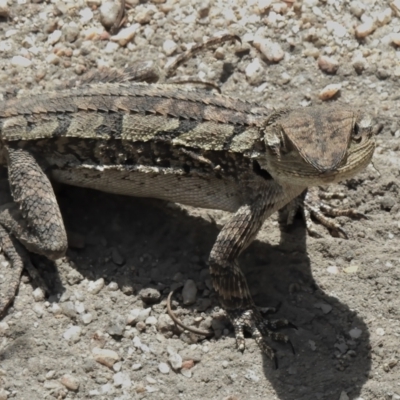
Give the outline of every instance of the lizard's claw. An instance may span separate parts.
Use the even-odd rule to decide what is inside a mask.
[[[248,331],[254,339],[264,354],[274,362],[276,369],[278,364],[274,349],[269,346],[265,341],[264,337],[268,337],[273,340],[282,342],[289,343],[294,354],[294,348],[288,336],[277,332],[272,331],[270,330],[288,326],[291,326],[290,322],[286,320],[277,320],[271,321],[265,320],[257,309],[249,309],[247,310],[238,310],[227,312],[230,318],[234,327],[237,346],[239,350],[243,352],[245,349],[245,345],[244,330]]]
[[[287,213],[286,223],[289,225],[293,223],[294,217],[299,208],[301,210],[305,221],[307,230],[310,235],[314,237],[320,238],[323,236],[314,229],[314,225],[312,218],[316,220],[327,228],[334,237],[339,237],[348,238],[347,232],[334,220],[331,217],[345,216],[354,219],[369,219],[366,215],[351,208],[343,209],[333,207],[324,201],[325,200],[336,198],[342,200],[345,196],[342,194],[322,192],[318,193],[315,191],[308,189],[308,190],[288,204],[286,207]]]

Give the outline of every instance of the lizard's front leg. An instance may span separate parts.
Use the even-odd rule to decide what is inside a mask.
[[[252,241],[263,223],[266,213],[266,204],[261,198],[251,204],[243,205],[231,218],[221,230],[213,247],[209,258],[210,270],[214,288],[218,295],[221,304],[227,312],[233,324],[238,348],[244,351],[245,345],[243,331],[248,329],[264,353],[275,360],[274,350],[265,343],[263,336],[267,336],[274,340],[289,342],[288,337],[282,334],[270,331],[269,328],[274,328],[290,324],[286,321],[270,321],[264,320],[254,303],[251,297],[244,274],[239,268],[237,259],[241,253]]]

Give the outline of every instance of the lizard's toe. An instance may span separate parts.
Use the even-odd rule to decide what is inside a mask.
[[[240,351],[244,351],[245,347],[244,330],[248,330],[264,354],[269,358],[274,361],[276,368],[277,366],[277,361],[274,349],[269,346],[265,341],[265,337],[268,337],[273,340],[288,343],[291,347],[294,354],[294,349],[289,337],[281,333],[272,331],[269,328],[275,329],[283,327],[289,327],[293,325],[287,320],[280,320],[270,321],[264,320],[258,310],[254,309],[250,309],[248,310],[241,310],[228,313],[230,317],[234,327],[237,346]]]

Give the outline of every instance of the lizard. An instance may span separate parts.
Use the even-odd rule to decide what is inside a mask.
[[[233,214],[218,234],[209,257],[209,266],[214,289],[234,328],[237,346],[241,350],[245,349],[244,330],[249,330],[264,354],[275,360],[275,354],[264,338],[289,342],[288,336],[274,331],[276,327],[289,325],[288,321],[270,321],[263,319],[253,301],[237,259],[253,240],[265,219],[300,196],[307,188],[337,182],[351,177],[366,167],[373,156],[375,141],[371,118],[367,113],[345,105],[316,106],[298,109],[284,109],[271,112],[258,104],[202,90],[170,84],[127,82],[112,78],[99,83],[84,83],[64,90],[24,96],[0,102],[0,164],[7,167],[13,201],[0,207],[0,242],[4,252],[19,274],[27,260],[22,248],[54,260],[64,255],[68,246],[66,233],[51,181],[137,197],[151,197],[197,207],[225,210]],[[10,302],[10,296],[1,295],[0,311]]]

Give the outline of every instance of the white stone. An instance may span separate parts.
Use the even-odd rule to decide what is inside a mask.
[[[45,297],[45,295],[44,291],[40,288],[39,287],[35,289],[32,294],[34,299],[36,302],[41,301],[43,301]]]
[[[180,371],[182,375],[186,377],[187,378],[191,378],[192,376],[192,372],[191,370],[186,368],[182,368]]]
[[[103,287],[104,287],[105,283],[103,278],[101,278],[95,281],[90,281],[87,288],[88,292],[94,294],[98,294]],[[110,43],[108,44],[112,44],[114,43]],[[117,46],[118,48],[118,45]]]
[[[13,56],[11,60],[11,64],[15,66],[22,67],[29,67],[32,63],[32,61],[24,57],[20,56]]]
[[[7,30],[5,33],[5,37],[8,38],[12,36],[13,36],[18,33],[18,30],[14,29],[9,29],[11,30]]]
[[[83,314],[81,317],[82,322],[86,325],[90,324],[93,320],[93,315],[90,313],[85,313],[87,314]]]
[[[158,321],[157,322],[157,318],[153,316],[149,316],[146,320],[146,322],[145,320],[146,325],[156,325]]]
[[[66,330],[63,334],[64,339],[70,341],[74,342],[74,343],[78,341],[80,337],[82,330],[79,326],[72,326]]]
[[[34,304],[33,309],[33,310],[38,317],[42,317],[44,314],[45,313],[45,309],[42,304]]]
[[[112,350],[95,347],[95,348],[92,349],[92,353],[96,361],[111,368],[112,368],[115,363],[116,362],[120,360],[119,354]]]
[[[347,29],[342,25],[335,21],[327,21],[326,26],[329,32],[331,32],[337,37],[341,38],[347,35]]]
[[[76,301],[75,304],[75,308],[77,312],[77,313],[81,314],[85,312],[85,307],[84,303],[80,302],[81,301]]]
[[[136,363],[132,365],[132,370],[135,371],[140,370],[142,368],[142,364],[138,363]]]
[[[376,330],[376,334],[380,336],[386,335],[385,334],[385,332],[383,328],[377,328]]]
[[[398,46],[400,46],[400,33],[393,33],[391,36],[391,38],[392,42]]]
[[[109,28],[113,26],[118,16],[120,7],[117,1],[112,0],[114,1],[106,1],[101,5],[100,10],[100,21],[105,28]]]
[[[163,374],[168,374],[170,370],[170,366],[169,368],[168,364],[162,362],[160,363],[159,363],[158,367],[159,371]]]
[[[140,28],[142,26],[138,23],[136,23],[132,25],[119,31],[118,34],[110,37],[110,40],[114,42],[118,42],[118,44],[122,47],[126,45],[127,43],[131,41]]]
[[[175,352],[171,354],[170,355],[168,359],[168,360],[174,370],[178,370],[182,368],[182,357],[177,353]]]
[[[327,271],[331,274],[337,274],[339,271],[337,266],[329,266],[328,268],[327,266]]]
[[[79,388],[80,384],[79,380],[75,377],[69,374],[66,374],[61,377],[60,382],[69,390],[73,391],[77,391]]]
[[[140,321],[145,321],[149,316],[151,311],[151,307],[146,309],[132,309],[129,314],[127,318],[127,324],[135,324]]]
[[[392,12],[391,8],[386,8],[386,9],[377,15],[377,23],[382,26],[387,24],[391,21],[392,17]]]
[[[58,65],[60,63],[61,59],[60,57],[53,53],[50,53],[46,58],[46,63],[49,64]]]
[[[272,4],[272,0],[258,0],[257,4],[258,12],[261,14],[265,13],[271,6]]]
[[[89,22],[93,18],[93,14],[92,10],[88,7],[87,7],[83,9],[79,12],[80,17],[81,15],[81,20],[82,24],[85,24]]]
[[[51,306],[50,312],[54,314],[52,315],[61,315],[63,312],[62,308],[56,303],[53,303]]]
[[[276,62],[276,63],[280,61],[284,58],[285,54],[281,47],[279,43],[273,42],[271,40],[267,39],[258,39],[253,42],[255,47],[259,49],[261,53],[265,56],[267,60],[272,62]]]
[[[178,46],[176,42],[170,39],[168,39],[164,41],[163,45],[163,49],[164,53],[168,56],[170,56],[177,50]]]
[[[252,83],[258,78],[259,74],[263,72],[264,70],[263,66],[258,58],[257,58],[252,61],[252,62],[248,64],[245,70],[246,77],[247,77],[250,83]]]
[[[62,31],[60,30],[54,30],[48,37],[48,41],[47,39],[48,44],[53,45],[57,43],[61,38],[62,34]]]
[[[361,39],[364,38],[370,34],[375,31],[376,27],[375,23],[372,19],[368,19],[367,21],[363,23],[356,27],[355,32],[356,37]]]
[[[117,387],[127,388],[131,387],[132,383],[130,378],[128,374],[124,372],[118,372],[113,376],[114,386]]]

